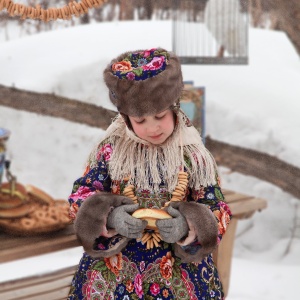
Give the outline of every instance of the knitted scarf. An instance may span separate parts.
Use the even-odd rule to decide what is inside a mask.
[[[112,180],[124,180],[124,178],[129,177],[129,184],[133,184],[137,188],[151,190],[158,192],[162,180],[164,181],[167,191],[172,193],[177,183],[178,176],[177,175],[179,171],[185,169],[189,175],[189,186],[195,189],[212,184],[216,183],[216,165],[214,159],[211,154],[205,147],[198,131],[192,126],[187,126],[188,120],[184,113],[180,110],[177,114],[177,123],[171,136],[162,145],[154,145],[137,137],[133,131],[128,128],[122,116],[119,114],[108,128],[104,137],[102,140],[112,144],[113,153],[108,163],[109,173]],[[90,157],[90,161],[95,161],[97,147]]]

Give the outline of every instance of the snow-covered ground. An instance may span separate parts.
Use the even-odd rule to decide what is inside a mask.
[[[300,166],[300,117],[300,61],[293,47],[284,33],[250,28],[249,37],[249,66],[183,66],[184,80],[193,80],[196,86],[204,86],[206,91],[206,133],[215,139],[272,154],[296,166]],[[127,50],[150,48],[160,46],[171,50],[171,23],[167,21],[140,22],[121,22],[86,25],[33,35],[0,43],[0,84],[40,92],[48,92],[100,105],[112,109],[102,78],[102,71],[111,58]],[[268,199],[268,208],[250,219],[239,221],[235,245],[230,288],[228,300],[275,300],[295,299],[300,276],[300,237],[293,240],[288,254],[284,255],[289,244],[294,217],[300,202],[289,194],[270,184],[251,177],[229,172],[226,168],[220,168],[224,188],[231,189]],[[86,158],[93,145],[102,137],[102,130],[63,120],[0,107],[0,126],[11,130],[8,154],[12,160],[12,170],[20,182],[37,185],[57,198],[67,198],[74,180],[81,175]],[[77,263],[81,254],[81,248],[51,254],[0,265],[0,281],[48,271]]]

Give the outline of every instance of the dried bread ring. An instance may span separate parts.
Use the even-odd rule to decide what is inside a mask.
[[[9,12],[12,7],[13,3],[13,2],[9,0],[8,2],[7,0],[8,4],[6,7],[7,11]]]
[[[79,12],[73,2],[70,2],[69,5],[70,9],[72,13],[73,14],[77,16],[75,17],[79,17],[80,13],[79,15]]]
[[[175,190],[179,190],[183,192],[185,192],[185,190],[183,186],[181,185],[177,185],[175,188]]]
[[[98,7],[103,4],[103,1],[101,0],[94,0],[94,6],[97,7]]]
[[[58,18],[59,19],[63,19],[62,12],[61,8],[57,8]]]
[[[54,207],[48,207],[47,214],[47,216],[52,218],[53,219],[58,220],[59,218],[59,216],[60,212]]]
[[[57,221],[48,216],[46,217],[41,220],[39,220],[39,226],[42,227],[46,225],[53,225],[57,223]]]
[[[35,218],[39,220],[44,219],[47,215],[45,211],[41,209],[37,209],[39,210],[35,210],[34,213],[33,211],[31,215]]]
[[[53,14],[54,20],[57,20],[58,16],[58,13],[57,8],[53,8]]]
[[[29,230],[33,228],[34,228],[35,220],[31,218],[23,218],[20,220],[20,224],[22,227],[23,228],[27,230]]]
[[[153,239],[150,239],[150,247],[151,249],[155,246],[154,245]]]
[[[185,192],[178,188],[175,188],[175,192],[174,190],[173,195],[175,193],[181,195],[179,196],[184,196],[185,194]]]
[[[175,191],[171,194],[176,197],[177,195],[177,197],[181,197],[185,194],[183,194]]]
[[[66,19],[69,20],[70,19],[72,15],[68,5],[67,5],[62,8],[65,13]]]
[[[80,0],[89,8],[93,8],[93,7],[89,1],[87,0]]]
[[[88,11],[88,8],[82,1],[79,3],[85,13],[89,12]]]
[[[0,0],[0,12],[4,7],[5,0],[4,2],[4,0]]]
[[[128,193],[124,193],[123,195],[130,198],[133,197],[135,197],[135,194],[132,192],[126,192]]]
[[[41,14],[41,7],[39,4],[37,5],[36,6],[37,13],[36,14],[37,18],[40,18]]]
[[[186,190],[188,186],[188,182],[182,182],[180,179],[177,184],[179,186],[180,186],[185,190]]]
[[[53,13],[53,9],[52,8],[48,8],[48,12],[49,12],[48,16],[49,20],[50,21],[54,19]]]
[[[187,178],[183,178],[179,177],[178,180],[178,182],[188,182],[188,179]]]
[[[35,10],[32,6],[31,8],[30,13],[28,16],[29,18],[34,19],[35,17]]]
[[[153,239],[157,241],[158,242],[160,242],[161,239],[155,234],[157,233],[152,233],[152,235]]]
[[[172,197],[170,201],[173,202],[183,201],[182,200],[182,199],[177,197]]]
[[[124,193],[126,191],[133,191],[134,190],[134,186],[132,185],[128,185],[130,186],[126,186],[124,189]]]
[[[157,240],[153,238],[152,240],[154,245],[154,246],[159,247],[158,241]]]
[[[79,14],[83,14],[83,10],[79,3],[78,3],[75,1],[73,1],[73,3],[79,13]]]
[[[69,216],[61,215],[60,216],[59,221],[63,224],[69,224],[70,223],[70,219]]]
[[[21,4],[19,4],[19,11],[18,15],[20,16],[24,11],[25,9],[25,5]]]

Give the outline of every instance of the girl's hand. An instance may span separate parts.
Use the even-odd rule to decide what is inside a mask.
[[[178,242],[183,237],[187,234],[189,229],[188,226],[187,222],[185,218],[178,210],[170,206],[167,208],[167,212],[174,218],[170,219],[158,220],[156,222],[156,226],[158,227],[160,235],[165,242],[172,243]]]
[[[116,232],[128,238],[141,238],[143,231],[147,225],[147,221],[138,219],[133,217],[129,214],[135,211],[140,206],[137,204],[131,204],[129,205],[122,205],[113,209],[113,210],[109,215],[107,221],[107,227],[111,228],[115,228]]]
[[[177,244],[181,246],[185,246],[189,245],[194,242],[197,238],[196,231],[195,232],[195,227],[187,220],[188,225],[189,227],[188,236],[185,238],[177,242]]]

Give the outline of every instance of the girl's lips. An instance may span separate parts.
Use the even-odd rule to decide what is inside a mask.
[[[162,132],[161,134],[154,136],[150,136],[151,139],[158,139],[162,136]]]

